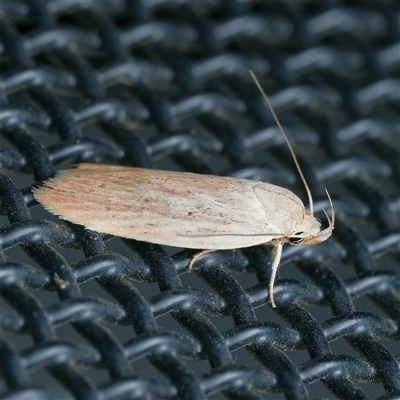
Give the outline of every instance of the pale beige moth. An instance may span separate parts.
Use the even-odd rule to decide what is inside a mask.
[[[293,193],[287,189],[264,182],[236,178],[138,168],[82,163],[74,169],[62,171],[34,191],[34,197],[50,212],[68,221],[82,225],[97,232],[164,245],[201,250],[190,262],[189,270],[197,257],[209,251],[243,248],[264,244],[273,245],[272,275],[269,284],[269,296],[272,306],[276,307],[273,295],[273,287],[282,252],[282,247],[286,243],[302,246],[314,245],[323,242],[331,236],[334,225],[334,215],[331,200],[332,220],[328,218],[329,226],[322,231],[320,222],[313,215],[311,195],[289,143],[271,107],[270,108],[288,144],[309,196],[311,211],[306,210],[301,200]]]

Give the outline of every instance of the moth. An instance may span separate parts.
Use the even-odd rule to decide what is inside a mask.
[[[242,248],[263,244],[272,245],[272,270],[269,286],[269,299],[272,307],[276,307],[273,294],[274,282],[281,258],[283,245],[287,243],[300,246],[314,245],[329,239],[334,228],[334,211],[331,199],[327,192],[332,211],[332,219],[326,214],[329,226],[322,231],[320,221],[314,217],[312,197],[291,146],[273,110],[254,75],[252,75],[265,99],[288,145],[309,197],[310,211],[306,209],[301,200],[289,190],[269,183],[245,179],[149,169],[82,163],[74,169],[62,171],[33,191],[34,197],[50,212],[73,223],[82,225],[97,232],[164,245],[203,250],[195,255],[189,264],[189,271],[197,258],[211,251]]]

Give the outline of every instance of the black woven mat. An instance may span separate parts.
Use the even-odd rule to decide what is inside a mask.
[[[334,398],[345,399],[400,398],[400,274],[399,270],[400,156],[399,115],[400,11],[395,1],[189,1],[1,1],[1,160],[0,205],[2,217],[1,240],[1,399],[281,399]],[[185,270],[193,252],[101,235],[53,217],[34,201],[30,189],[59,170],[80,162],[106,163],[251,178],[285,186],[306,200],[304,190],[286,146],[248,73],[251,68],[260,79],[294,147],[312,191],[319,217],[328,205],[323,188],[330,190],[338,217],[333,237],[322,245],[306,248],[286,246],[275,291],[278,309],[269,307],[267,286],[270,273],[270,246],[261,246],[244,250],[215,252],[200,259],[190,275]]]

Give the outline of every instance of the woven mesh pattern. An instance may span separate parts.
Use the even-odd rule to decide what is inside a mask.
[[[333,399],[400,398],[400,274],[399,269],[400,155],[399,118],[400,12],[395,1],[303,1],[299,2],[185,1],[1,1],[1,159],[0,205],[2,217],[1,239],[1,397],[5,399],[283,399],[329,398]],[[270,246],[260,246],[243,250],[213,252],[198,260],[192,273],[185,272],[193,252],[97,234],[53,217],[33,200],[31,187],[79,161],[196,172],[256,179],[284,186],[307,199],[288,150],[249,74],[249,68],[258,76],[294,147],[314,197],[316,213],[326,224],[321,208],[330,208],[323,188],[328,187],[338,216],[333,237],[324,243],[310,248],[286,246],[275,290],[276,310],[269,306]]]

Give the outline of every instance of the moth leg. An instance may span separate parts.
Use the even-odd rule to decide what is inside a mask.
[[[274,300],[273,289],[274,291],[274,284],[276,276],[277,271],[279,267],[282,253],[283,245],[284,244],[278,244],[272,248],[272,269],[271,276],[268,288],[269,290],[269,299],[271,304],[273,308],[276,308],[276,304]]]
[[[219,251],[214,249],[212,250],[203,250],[195,254],[191,259],[188,265],[188,272],[191,272],[193,265],[196,261],[197,259],[206,254],[217,251]]]

